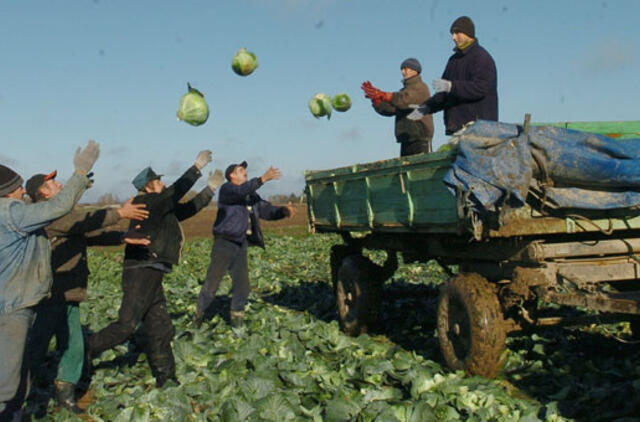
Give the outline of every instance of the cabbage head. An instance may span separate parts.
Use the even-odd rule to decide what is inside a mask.
[[[350,97],[345,93],[340,93],[335,95],[332,99],[332,105],[335,110],[340,112],[344,112],[350,109],[352,103]]]
[[[254,53],[248,51],[244,48],[240,48],[233,57],[232,62],[232,68],[236,74],[242,76],[246,76],[252,73],[258,66],[258,62],[256,57]]]
[[[194,126],[198,126],[204,124],[207,120],[209,116],[209,108],[204,98],[204,96],[201,92],[194,88],[188,83],[188,92],[181,98],[177,114],[178,119]]]
[[[318,118],[326,115],[328,119],[330,119],[332,110],[331,98],[327,95],[323,93],[318,93],[313,96],[309,102],[309,108],[314,117]]]

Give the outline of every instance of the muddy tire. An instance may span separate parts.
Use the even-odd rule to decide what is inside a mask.
[[[504,358],[506,331],[503,315],[497,295],[497,289],[483,277],[477,274],[459,274],[453,278],[441,288],[437,310],[437,329],[441,351],[449,367],[456,370],[463,370],[472,375],[478,375],[493,379],[500,371],[504,363]]]
[[[335,280],[335,290],[339,323],[342,330],[348,335],[355,336],[365,333],[376,324],[380,306],[380,285],[376,282],[373,274],[369,274],[370,261],[361,255],[350,255],[343,259],[338,269]]]

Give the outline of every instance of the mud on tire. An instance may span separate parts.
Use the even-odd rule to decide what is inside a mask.
[[[493,378],[498,374],[504,363],[504,356],[506,333],[503,315],[497,295],[497,289],[482,276],[473,274],[460,274],[454,277],[441,288],[437,311],[437,329],[441,351],[449,367],[456,370],[461,369],[470,374]]]
[[[376,282],[375,275],[370,273],[371,262],[360,254],[350,255],[343,259],[337,271],[335,281],[335,288],[338,316],[341,329],[348,335],[356,336],[366,332],[376,324],[380,305],[380,284]]]

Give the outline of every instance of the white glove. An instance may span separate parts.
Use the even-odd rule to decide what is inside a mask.
[[[223,182],[224,179],[222,171],[219,169],[215,169],[215,173],[211,172],[209,172],[208,180],[207,182],[207,186],[213,191],[214,191],[219,187],[220,187]]]
[[[197,169],[200,170],[210,162],[212,161],[212,152],[209,150],[204,150],[199,152],[197,156],[194,164]]]
[[[75,171],[83,175],[87,175],[87,174],[91,169],[97,159],[98,159],[100,151],[99,144],[94,141],[95,140],[90,140],[87,145],[84,149],[78,148],[74,156],[74,165]]]
[[[435,91],[435,93],[443,92],[448,93],[451,91],[452,83],[451,81],[444,79],[434,79],[432,83],[433,83],[433,87]]]

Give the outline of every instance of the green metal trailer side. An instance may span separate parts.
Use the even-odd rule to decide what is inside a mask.
[[[400,253],[405,260],[424,261],[435,259],[451,274],[451,280],[442,286],[438,303],[438,335],[443,356],[451,367],[487,377],[494,377],[501,369],[506,334],[525,328],[567,323],[564,316],[537,317],[536,306],[545,302],[595,311],[614,317],[631,320],[633,331],[640,335],[640,239],[640,211],[636,209],[608,211],[562,210],[544,209],[534,191],[529,194],[526,205],[517,209],[502,208],[479,217],[466,206],[468,202],[462,193],[449,191],[442,180],[456,157],[454,151],[403,157],[321,171],[307,171],[305,175],[310,229],[318,233],[340,233],[345,244],[333,245],[331,252],[331,267],[340,323],[343,330],[354,335],[364,332],[376,321],[383,282],[398,268],[396,255]],[[622,141],[640,137],[640,121],[625,122],[563,122],[550,125],[608,135]],[[362,248],[387,250],[388,258],[384,266],[377,266],[362,255]],[[459,271],[455,273],[448,267],[455,264]],[[584,321],[593,317],[585,313]]]

